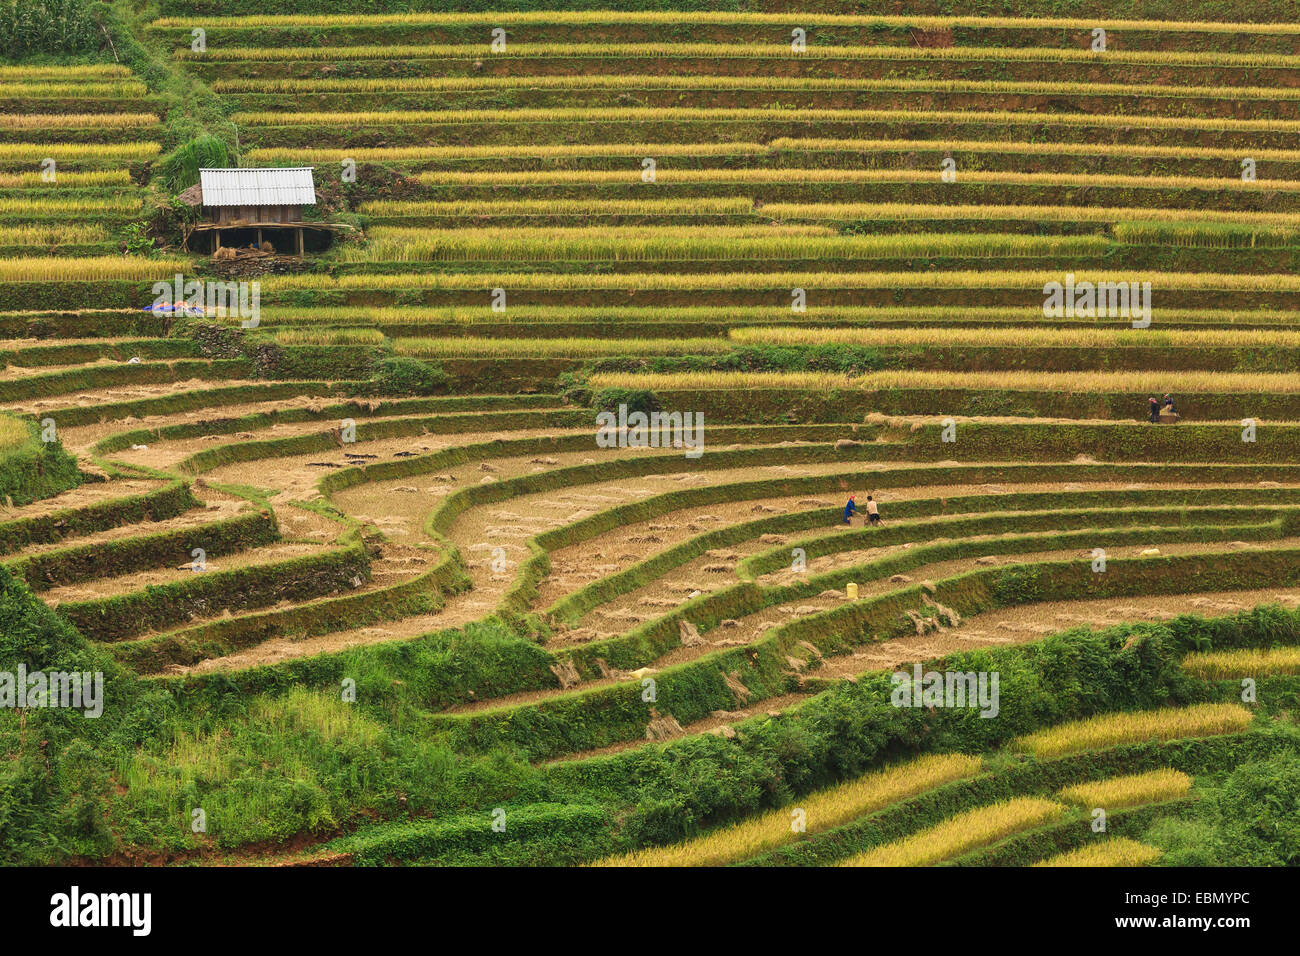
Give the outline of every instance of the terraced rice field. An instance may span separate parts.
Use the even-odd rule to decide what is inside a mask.
[[[0,663],[104,671],[110,696],[93,730],[50,720],[47,751],[1,711],[0,809],[58,834],[19,833],[3,852],[6,862],[556,865],[1220,865],[1294,862],[1295,848],[1220,832],[1268,812],[1238,782],[1288,777],[1300,758],[1295,712],[1300,601],[1300,27],[1274,16],[1185,19],[940,16],[935,4],[757,4],[749,12],[527,9],[292,13],[296,5],[166,0],[146,11],[118,2],[110,40],[0,66],[0,577],[14,620]],[[276,231],[265,255],[214,258],[182,196],[209,167],[313,167],[316,199],[304,220],[332,226],[298,258]],[[255,309],[173,314],[149,308],[176,280],[256,285]],[[1169,393],[1181,419],[1153,424],[1147,400]],[[65,771],[92,738],[97,774]],[[35,772],[50,784],[41,798],[7,784]]]

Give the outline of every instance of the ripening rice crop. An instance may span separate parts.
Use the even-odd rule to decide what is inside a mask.
[[[553,338],[521,339],[466,337],[440,338],[398,338],[393,340],[394,351],[400,355],[427,357],[472,357],[511,358],[538,357],[573,358],[632,355],[676,355],[726,352],[730,349],[725,340],[700,338],[645,339],[641,338]]]
[[[433,92],[511,90],[675,90],[844,91],[942,93],[962,92],[1021,95],[1158,96],[1166,100],[1179,97],[1280,100],[1300,99],[1300,89],[1251,87],[1212,87],[1117,83],[1102,84],[1066,81],[1002,81],[933,79],[793,77],[649,74],[583,74],[550,76],[460,76],[324,79],[242,79],[214,82],[215,88],[222,91],[275,92]]]
[[[1183,708],[1168,708],[1149,711],[1115,713],[1063,724],[1019,738],[1015,743],[1016,748],[1043,759],[1084,751],[1104,749],[1126,744],[1220,735],[1243,731],[1251,724],[1253,717],[1250,711],[1238,704],[1199,704]]]
[[[263,280],[263,290],[351,288],[526,289],[552,290],[615,289],[695,291],[700,290],[784,290],[788,301],[789,289],[1042,289],[1048,283],[1065,281],[1066,271],[1017,270],[1013,271],[985,270],[979,271],[836,273],[748,272],[733,273],[672,273],[646,272],[618,274],[521,273],[471,274],[445,273],[351,274],[339,276],[316,274],[273,276]],[[1281,274],[1166,273],[1074,271],[1075,282],[1150,283],[1154,289],[1241,291],[1300,291],[1300,276]]]
[[[1163,851],[1158,848],[1143,844],[1124,837],[1113,837],[1056,855],[1034,864],[1035,867],[1121,867],[1144,866],[1159,858]]]
[[[961,171],[956,182],[968,185],[1049,186],[1232,190],[1300,191],[1300,181],[1259,179],[1248,181],[1203,177],[1078,174],[1046,172]],[[803,168],[681,169],[664,168],[656,170],[656,184],[691,183],[783,183],[792,182],[863,183],[942,183],[943,171],[937,168],[929,170]],[[550,170],[457,172],[440,170],[421,173],[414,178],[425,185],[478,184],[524,185],[534,183],[580,184],[641,183],[641,169],[629,167],[625,170]]]
[[[267,27],[317,27],[326,29],[365,26],[405,26],[416,27],[459,26],[488,23],[493,25],[566,24],[577,26],[596,24],[681,24],[682,14],[677,11],[584,9],[475,12],[405,12],[393,14],[256,14],[206,19],[210,31]],[[989,17],[959,16],[906,16],[872,15],[869,23],[883,27],[928,30],[959,28],[1074,30],[1089,31],[1096,26],[1111,30],[1178,32],[1217,32],[1270,35],[1300,33],[1300,26],[1284,23],[1249,23],[1200,21]],[[808,18],[802,13],[691,10],[689,22],[709,25],[804,26]],[[817,13],[816,21],[819,26],[861,26],[864,20],[860,15]],[[191,26],[191,18],[165,17],[153,21],[149,27],[157,30]]]
[[[710,198],[693,197],[677,199],[589,199],[430,201],[376,200],[363,203],[359,210],[363,215],[388,218],[409,217],[497,217],[606,215],[611,216],[755,215],[752,200],[743,197]]]
[[[0,128],[24,128],[28,129],[101,127],[118,128],[154,126],[160,123],[159,117],[151,113],[103,113],[81,114],[18,114],[0,113]]]
[[[125,79],[133,77],[129,67],[117,64],[88,64],[53,66],[24,65],[0,66],[0,81],[7,82],[47,79],[69,80],[80,79],[99,81],[120,78]]]
[[[69,82],[53,79],[48,80],[42,79],[24,83],[0,82],[0,98],[21,98],[28,97],[51,98],[63,97],[76,98],[130,98],[141,97],[147,94],[147,88],[139,81],[100,83],[87,83]]]
[[[798,799],[795,809],[802,810],[807,833],[814,833],[833,828],[923,792],[976,774],[982,765],[979,758],[957,754],[944,754],[925,757],[861,777]],[[793,831],[791,810],[781,808],[675,845],[650,848],[600,861],[602,866],[718,866],[752,858],[794,841],[798,835]]]
[[[245,152],[249,163],[310,162],[342,161],[349,158],[359,162],[396,162],[552,158],[714,156],[757,155],[781,152],[887,152],[959,154],[964,152],[1058,156],[1065,155],[1115,156],[1181,160],[1214,159],[1239,160],[1241,149],[1211,148],[1198,145],[1161,146],[1142,144],[891,139],[863,140],[777,138],[765,146],[752,142],[678,143],[491,144],[476,146],[416,146],[333,148],[289,147],[259,147]],[[302,81],[298,79],[265,79],[224,81],[226,85],[238,83],[259,90],[275,84],[275,91],[298,92]],[[1300,162],[1300,150],[1253,149],[1250,155],[1258,161]],[[363,77],[312,82],[336,84],[340,90],[349,90],[368,81]]]
[[[520,145],[367,147],[345,148],[288,148],[266,147],[249,150],[245,155],[250,162],[322,162],[352,159],[358,162],[403,162],[427,160],[463,160],[535,158],[572,158],[618,156],[638,157],[735,155],[766,153],[768,149],[757,143],[727,142],[723,143],[651,144],[596,143],[592,144],[534,144]],[[358,81],[350,79],[342,82],[353,83]]]
[[[369,229],[367,246],[342,249],[340,256],[345,261],[500,259],[542,260],[600,258],[604,259],[661,258],[670,250],[721,253],[722,257],[745,241],[764,239],[797,241],[814,237],[835,237],[832,229],[823,225],[752,224],[655,228],[642,226],[590,228],[584,227],[533,229],[461,229],[443,230],[398,226],[380,226]]]
[[[38,163],[47,157],[68,161],[95,159],[132,160],[148,158],[160,154],[161,146],[158,142],[140,142],[116,144],[90,143],[0,143],[0,162]]]
[[[1155,771],[1072,785],[1061,790],[1059,796],[1065,802],[1091,808],[1111,809],[1179,799],[1189,793],[1192,783],[1191,778],[1184,773],[1170,769],[1160,769]]]
[[[646,227],[550,229],[468,229],[440,231],[386,227],[372,228],[368,245],[345,247],[339,257],[344,261],[453,261],[476,260],[546,261],[602,260],[617,261],[665,260],[850,259],[962,256],[971,257],[1035,256],[1040,257],[1101,256],[1112,244],[1100,236],[1027,236],[1000,234],[917,234],[837,236],[824,227],[743,226],[650,228]]]
[[[424,323],[457,323],[467,326],[482,323],[530,326],[599,321],[603,323],[720,322],[736,323],[797,321],[802,326],[826,326],[842,323],[859,329],[885,323],[907,323],[946,332],[943,326],[960,321],[1002,323],[1021,329],[1057,321],[1044,319],[1041,308],[1008,306],[927,306],[881,307],[871,306],[809,307],[805,313],[792,314],[788,306],[673,306],[607,307],[552,305],[513,306],[506,312],[494,312],[486,303],[480,306],[314,306],[309,309],[269,304],[261,308],[262,323],[321,324],[360,322],[400,325],[418,325]],[[1162,327],[1211,322],[1292,325],[1300,326],[1300,313],[1271,310],[1182,310],[1159,310],[1158,315]]]
[[[1300,121],[1272,119],[1231,119],[1188,117],[1138,116],[1116,114],[946,111],[782,109],[770,108],[669,108],[623,107],[601,111],[598,118],[603,122],[707,123],[713,125],[726,122],[835,123],[901,123],[915,122],[935,124],[967,123],[1045,126],[1120,126],[1132,129],[1163,129],[1294,133],[1300,130]],[[350,112],[308,112],[264,111],[234,114],[233,121],[250,126],[358,126],[367,125],[438,124],[593,123],[592,110],[585,108],[523,108],[495,110],[406,110]],[[317,48],[292,48],[304,53]]]
[[[1183,658],[1182,667],[1188,674],[1205,679],[1214,680],[1300,674],[1300,647],[1277,647],[1264,649],[1238,649],[1190,654]]]
[[[387,340],[381,330],[370,328],[323,328],[321,329],[295,329],[278,332],[275,336],[275,341],[282,345],[381,345]]]
[[[108,237],[105,230],[101,225],[88,223],[75,223],[73,224],[60,224],[17,226],[0,226],[0,246],[45,246],[65,244],[88,244],[106,241]]]
[[[1217,222],[1194,223],[1168,221],[1164,222],[1120,222],[1113,227],[1114,236],[1120,242],[1131,245],[1167,245],[1181,247],[1214,248],[1283,248],[1300,244],[1300,226]]]
[[[0,216],[13,219],[32,217],[46,218],[56,216],[86,217],[105,214],[138,212],[143,204],[138,197],[116,196],[111,198],[14,198],[0,197]]]
[[[760,389],[807,390],[851,389],[868,391],[892,389],[966,389],[975,390],[1054,391],[1075,394],[1100,393],[1162,393],[1176,386],[1177,391],[1210,394],[1244,394],[1264,391],[1300,393],[1300,376],[1288,373],[1229,373],[1178,371],[1175,378],[1168,372],[1043,372],[1011,371],[1001,372],[923,371],[904,370],[867,373],[858,376],[813,372],[763,372],[599,373],[590,377],[593,387],[625,387],[658,390]]]
[[[849,139],[779,137],[766,144],[774,152],[918,152],[958,153],[967,152],[1027,155],[1062,155],[1143,157],[1182,160],[1214,158],[1237,162],[1242,156],[1241,150],[1190,145],[1165,146],[1146,144],[1051,142],[983,140]],[[1261,149],[1251,151],[1251,156],[1258,161],[1300,162],[1300,150]]]
[[[1013,220],[1075,222],[1124,223],[1130,226],[1138,224],[1130,221],[1185,223],[1216,223],[1269,226],[1281,229],[1300,227],[1300,214],[1172,208],[1017,205],[953,205],[890,203],[879,204],[857,203],[768,203],[761,208],[762,215],[779,220],[822,220],[842,222],[896,220],[957,220],[970,221]]]
[[[843,861],[842,866],[864,867],[928,866],[945,861],[1027,830],[1032,829],[1057,819],[1066,810],[1062,804],[1036,798],[1019,798],[964,812],[909,837],[872,849]]]
[[[1043,327],[1031,329],[1011,328],[824,328],[791,325],[755,328],[747,327],[731,329],[728,337],[739,345],[758,345],[806,347],[837,345],[865,347],[884,346],[1087,348],[1241,348],[1242,332],[1233,330],[1084,329]],[[1262,330],[1249,333],[1252,347],[1300,348],[1300,332]]]
[[[176,274],[185,272],[190,263],[184,259],[150,259],[121,256],[104,256],[83,258],[28,258],[0,259],[0,281],[55,281],[144,280],[170,278]]]
[[[86,172],[59,172],[55,182],[48,182],[42,179],[42,173],[37,171],[21,173],[0,173],[0,188],[30,187],[35,188],[128,186],[133,183],[127,170],[102,170]]]
[[[664,43],[510,43],[503,52],[489,52],[487,44],[380,45],[253,47],[214,46],[202,52],[186,47],[172,51],[177,59],[235,61],[352,60],[365,59],[462,58],[489,55],[494,59],[559,58],[629,58],[790,59],[790,44]],[[1297,57],[1274,54],[1242,54],[1215,52],[1147,51],[1108,51],[1103,54],[1074,48],[1012,47],[830,46],[809,45],[799,57],[813,59],[995,62],[1096,63],[1101,59],[1123,65],[1226,67],[1261,67],[1296,68]]]
[[[9,415],[0,415],[0,453],[26,444],[31,438],[27,425],[22,421]]]

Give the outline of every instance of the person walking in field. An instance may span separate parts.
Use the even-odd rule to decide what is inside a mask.
[[[878,505],[874,500],[872,495],[868,495],[866,505],[867,521],[872,525],[878,525],[881,521],[878,509]]]
[[[851,517],[859,513],[855,503],[855,496],[851,494],[844,509],[843,520],[843,524],[851,524]]]

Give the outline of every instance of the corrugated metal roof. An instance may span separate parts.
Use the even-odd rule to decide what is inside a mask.
[[[260,168],[200,169],[200,177],[204,206],[312,205],[316,203],[312,167],[295,168]]]

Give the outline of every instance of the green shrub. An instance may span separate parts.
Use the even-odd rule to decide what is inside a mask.
[[[594,400],[594,393],[583,377],[572,372],[564,372],[556,377],[554,392],[558,393],[564,402],[581,407],[590,407]]]
[[[1219,827],[1215,842],[1221,862],[1226,865],[1245,866],[1300,866],[1300,757],[1283,756],[1239,767],[1229,776],[1220,795],[1218,809]]]
[[[124,231],[125,250],[128,255],[139,256],[149,256],[154,250],[155,246],[153,238],[148,235],[149,226],[148,222],[133,222],[126,225]]]
[[[597,410],[617,412],[621,405],[625,405],[629,413],[638,411],[647,414],[661,410],[661,404],[653,391],[642,389],[633,389],[618,387],[610,387],[601,390],[596,394],[593,404]]]
[[[444,393],[449,389],[451,378],[438,366],[418,359],[407,357],[393,357],[380,360],[376,365],[371,381],[371,391],[377,394],[423,396]]]

